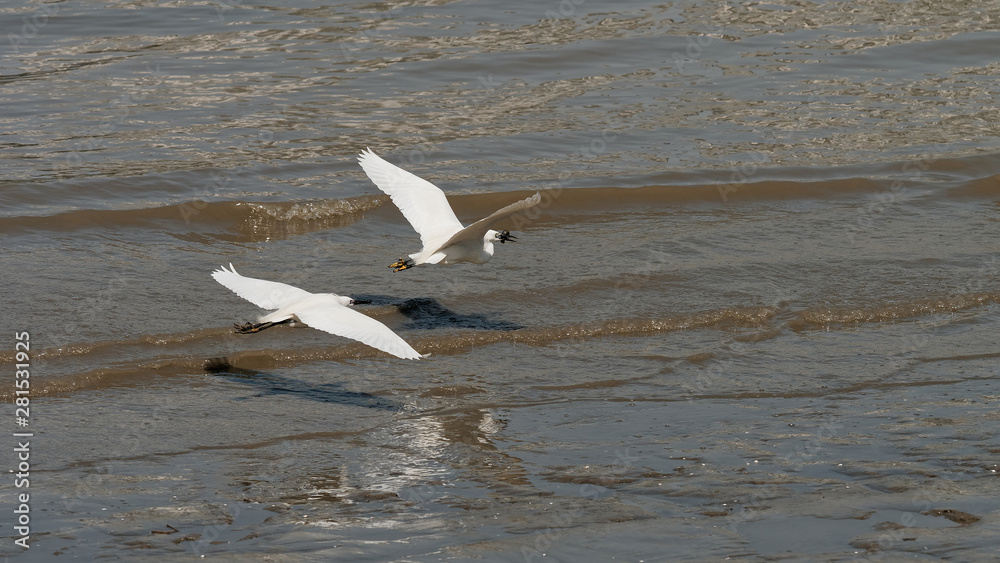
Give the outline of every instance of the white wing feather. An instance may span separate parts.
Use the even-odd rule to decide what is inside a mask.
[[[264,309],[280,309],[268,316],[277,320],[294,316],[308,326],[343,337],[353,339],[403,359],[421,359],[421,355],[384,324],[361,313],[342,305],[335,294],[313,294],[299,288],[282,283],[245,277],[237,273],[231,263],[228,271],[224,266],[212,273],[214,279],[240,296]]]
[[[212,273],[212,277],[221,284],[234,292],[239,296],[264,309],[272,310],[280,308],[312,294],[302,289],[282,283],[246,277],[237,273],[234,267],[230,264],[230,270],[226,270],[225,265]]]
[[[353,339],[403,359],[419,359],[423,357],[394,332],[381,322],[340,304],[331,297],[328,302],[296,313],[299,320],[311,327],[343,337]]]
[[[439,248],[441,243],[448,239],[463,228],[447,200],[443,191],[433,184],[384,160],[368,148],[359,155],[358,160],[365,173],[378,188],[389,196],[420,237],[425,250],[434,247]]]
[[[516,213],[534,206],[541,202],[540,193],[536,192],[533,196],[511,204],[495,212],[489,216],[474,223],[456,233],[439,247],[439,249],[467,240],[482,240],[486,233],[494,224],[507,217]]]

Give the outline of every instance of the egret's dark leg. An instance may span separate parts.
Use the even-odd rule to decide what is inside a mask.
[[[266,329],[279,324],[284,324],[289,322],[293,319],[286,319],[281,321],[273,322],[255,323],[247,322],[243,324],[234,323],[234,333],[246,334],[259,332]]]

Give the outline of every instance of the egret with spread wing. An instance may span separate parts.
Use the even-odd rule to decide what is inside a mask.
[[[349,308],[356,301],[350,297],[327,293],[314,294],[299,288],[282,283],[246,277],[237,273],[231,263],[228,270],[224,266],[212,273],[214,279],[241,297],[262,308],[274,311],[259,318],[259,323],[235,324],[237,332],[244,333],[258,332],[274,325],[296,320],[314,328],[343,337],[353,339],[403,359],[419,359],[423,356],[417,352],[399,336],[381,322]]]
[[[494,255],[494,242],[515,242],[516,238],[508,230],[498,231],[491,228],[497,222],[518,212],[537,205],[541,200],[539,193],[520,201],[513,203],[466,227],[458,220],[443,191],[433,184],[382,159],[368,148],[357,157],[361,167],[376,186],[389,196],[420,236],[423,247],[422,251],[409,255],[408,259],[401,258],[390,266],[397,272],[421,264],[452,264],[460,262],[485,263]]]

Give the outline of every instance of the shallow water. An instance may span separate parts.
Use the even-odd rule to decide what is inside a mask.
[[[998,528],[997,331],[1000,326],[1000,168],[995,107],[999,87],[995,3],[837,2],[795,3],[434,2],[318,4],[289,2],[56,2],[3,7],[0,49],[0,203],[2,303],[13,330],[30,334],[30,418],[14,431],[30,431],[30,550],[16,545],[11,523],[0,553],[20,560],[186,557],[239,561],[637,560],[994,560]],[[364,146],[441,186],[466,223],[540,190],[544,204],[507,224],[520,237],[483,266],[422,267],[394,274],[385,265],[417,249],[418,237],[355,163]],[[232,335],[231,326],[261,313],[208,276],[230,262],[244,274],[373,300],[360,309],[386,323],[429,358],[410,363],[313,329],[281,326],[256,335]],[[0,489],[9,523],[18,504],[13,478]],[[0,389],[7,405],[17,398],[13,376]],[[0,355],[13,373],[15,336]]]

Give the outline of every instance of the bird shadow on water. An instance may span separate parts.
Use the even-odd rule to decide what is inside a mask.
[[[403,405],[379,396],[344,389],[342,384],[336,383],[313,384],[264,371],[234,367],[226,357],[209,359],[204,369],[211,374],[247,384],[259,390],[252,397],[286,394],[320,402],[344,405],[397,411],[402,409]]]
[[[400,302],[397,298],[380,295],[352,295],[357,300],[369,301],[376,305],[393,305],[410,321],[401,328],[413,330],[423,330],[445,328],[463,328],[480,330],[503,331],[511,331],[526,328],[522,325],[500,319],[496,313],[461,314],[442,305],[437,299],[424,297],[407,299]]]

